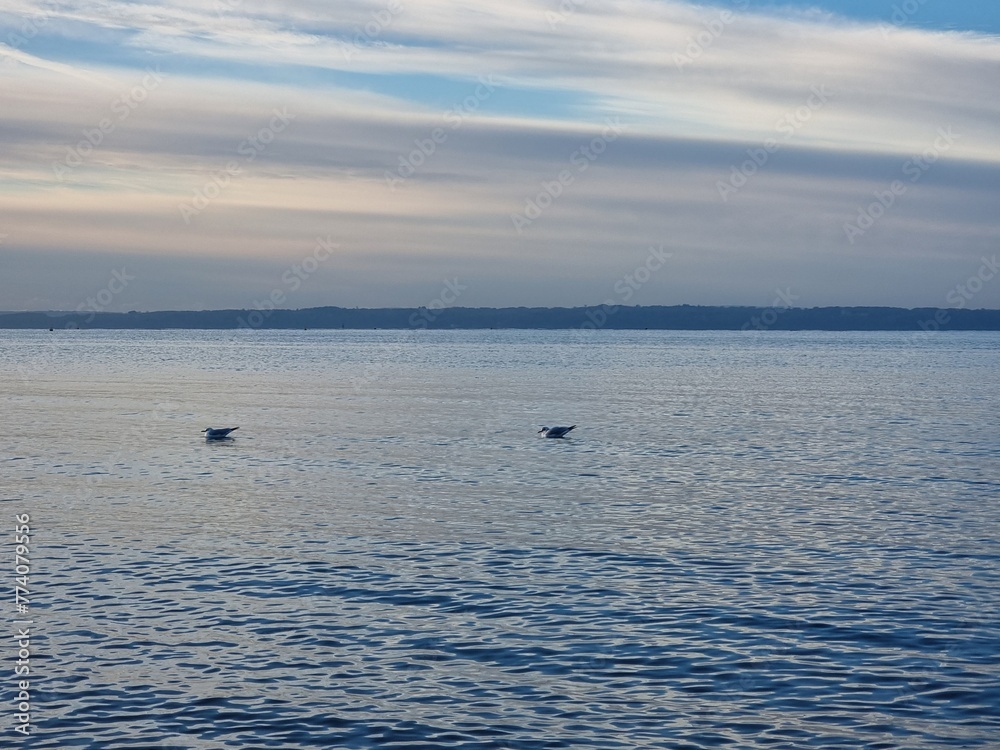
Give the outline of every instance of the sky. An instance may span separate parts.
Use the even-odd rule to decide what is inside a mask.
[[[1000,308],[1000,4],[992,0],[828,0],[817,2],[634,0],[507,0],[501,4],[444,0],[202,0],[55,2],[0,0],[0,309],[105,311],[336,306],[580,306],[600,304],[833,305]]]

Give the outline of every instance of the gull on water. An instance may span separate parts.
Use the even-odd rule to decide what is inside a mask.
[[[571,426],[556,426],[550,427],[544,426],[539,430],[539,434],[544,434],[544,437],[549,438],[563,438],[572,430],[577,426],[573,425]]]
[[[203,430],[206,440],[219,440],[228,438],[229,434],[240,427],[222,428],[212,428],[210,427]]]

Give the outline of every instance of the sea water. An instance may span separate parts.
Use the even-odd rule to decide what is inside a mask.
[[[0,331],[0,508],[4,522],[7,623],[4,664],[3,734],[17,743],[17,628],[30,628],[30,743],[33,748],[814,748],[1000,748],[1000,334],[551,331]],[[15,611],[15,518],[30,517],[30,605]],[[536,430],[550,424],[578,425],[567,440],[543,439]],[[200,429],[239,425],[232,441],[205,442]]]

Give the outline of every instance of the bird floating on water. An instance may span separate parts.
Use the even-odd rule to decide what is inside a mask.
[[[216,440],[227,439],[230,433],[240,428],[239,427],[223,428],[213,428],[209,427],[204,429],[205,437],[206,440]]]
[[[543,434],[547,438],[563,438],[572,430],[577,426],[573,425],[571,426],[556,426],[550,427],[544,426],[539,430],[539,434]]]

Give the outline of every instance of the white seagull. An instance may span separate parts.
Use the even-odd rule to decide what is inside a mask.
[[[216,440],[227,439],[230,433],[240,428],[239,427],[225,428],[213,428],[209,427],[204,429],[205,437],[206,440]]]
[[[571,426],[560,426],[548,427],[544,426],[539,430],[539,434],[543,434],[547,438],[563,438],[572,430],[577,426],[573,425]]]

